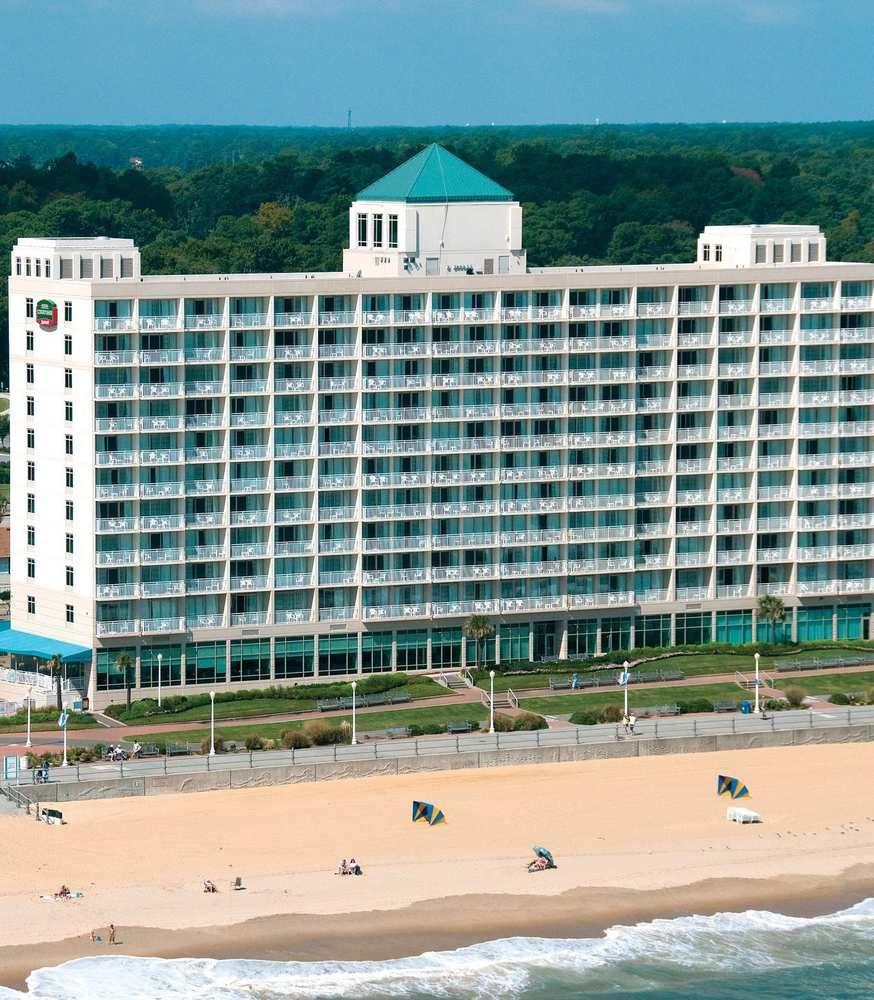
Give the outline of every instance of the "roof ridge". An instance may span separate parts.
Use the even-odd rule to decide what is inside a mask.
[[[426,147],[416,155],[421,156],[421,164],[414,178],[408,186],[408,191],[412,190],[424,170],[431,155],[440,147],[435,143],[431,143],[430,146]],[[403,165],[402,163],[399,167]]]
[[[440,172],[440,176],[443,188],[444,196],[448,201],[449,194],[442,159],[442,152],[448,152],[445,148],[434,142],[435,151],[437,155],[437,161]]]

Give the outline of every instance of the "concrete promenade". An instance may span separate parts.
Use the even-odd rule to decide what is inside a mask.
[[[633,737],[614,725],[574,727],[525,733],[476,734],[460,737],[436,737],[284,751],[263,751],[177,758],[161,758],[113,764],[107,763],[84,764],[52,769],[49,784],[33,785],[30,770],[19,775],[19,791],[43,803],[297,783],[340,778],[620,757],[709,752],[818,743],[874,741],[874,706],[853,708],[835,707],[777,713],[765,720],[743,716],[642,721]]]

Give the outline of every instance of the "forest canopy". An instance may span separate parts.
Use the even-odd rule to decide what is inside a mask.
[[[173,127],[142,129],[104,128],[0,127],[0,226],[0,279],[9,276],[9,251],[18,236],[99,235],[133,238],[141,249],[146,273],[337,270],[347,231],[346,213],[353,194],[435,138],[514,193],[524,204],[524,239],[530,265],[665,262],[693,260],[696,236],[704,225],[778,222],[820,224],[830,240],[830,259],[874,261],[874,123],[838,123],[818,125],[752,125],[419,129],[330,130]],[[7,327],[6,280],[0,296],[0,325]],[[0,360],[0,382],[7,383],[8,356],[5,342]],[[130,166],[130,156],[142,156],[143,165]]]

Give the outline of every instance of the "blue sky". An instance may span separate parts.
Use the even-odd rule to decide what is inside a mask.
[[[343,125],[350,105],[356,125],[421,124],[678,121],[823,120],[873,118],[874,64],[871,54],[874,2],[867,0],[404,0],[0,0],[0,121],[7,123],[218,123]]]

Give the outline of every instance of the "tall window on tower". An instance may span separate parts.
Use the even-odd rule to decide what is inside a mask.
[[[373,229],[372,238],[373,236],[373,247],[382,247],[383,243],[383,216],[380,214],[375,214],[372,219]]]
[[[398,216],[393,214],[388,215],[388,248],[398,248]]]
[[[367,216],[364,212],[357,215],[357,245],[360,247],[366,247],[367,243]]]

